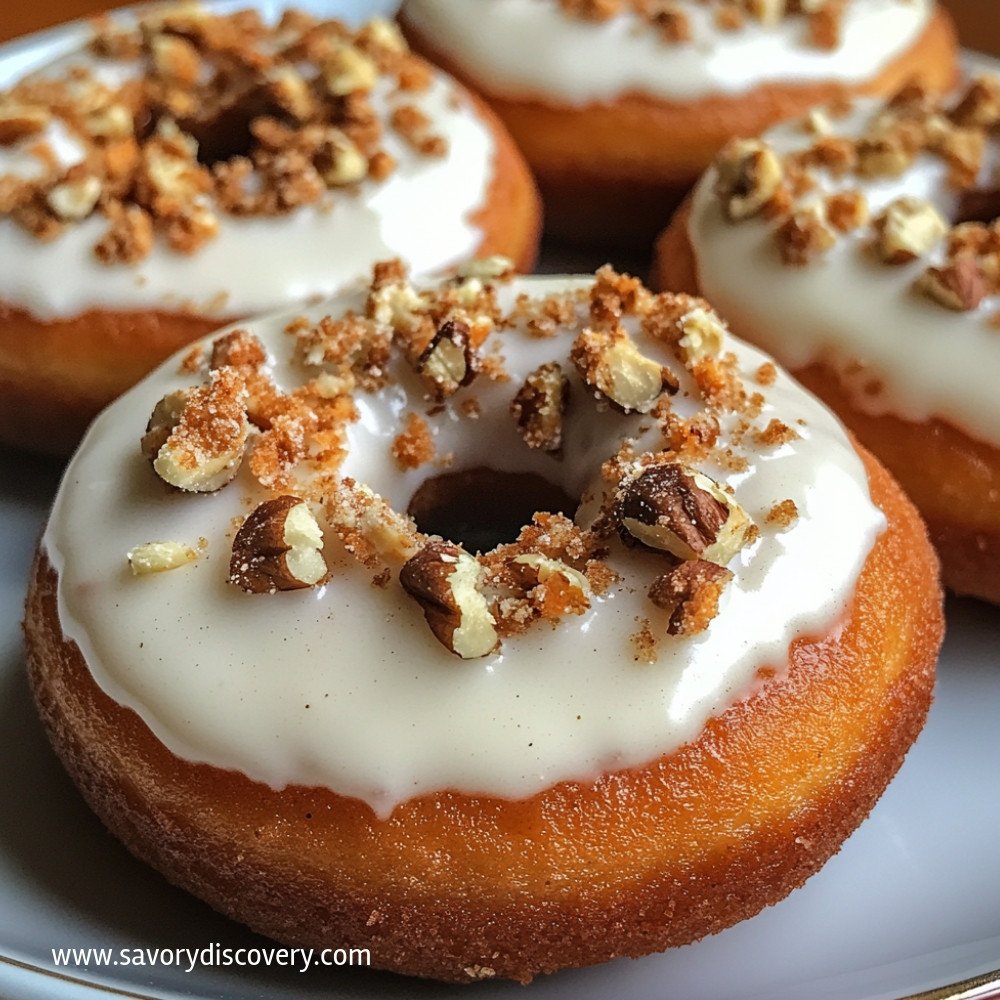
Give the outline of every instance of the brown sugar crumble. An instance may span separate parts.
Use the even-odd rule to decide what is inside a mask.
[[[765,522],[771,525],[775,525],[782,529],[790,527],[799,517],[799,513],[796,504],[790,499],[786,499],[776,504],[769,509],[765,517]]]
[[[56,239],[67,228],[96,215],[107,223],[93,249],[99,261],[108,265],[137,263],[146,257],[159,239],[177,253],[191,254],[216,237],[225,216],[278,217],[304,206],[329,207],[332,194],[386,181],[395,169],[395,158],[383,147],[388,133],[393,131],[421,156],[441,157],[448,145],[413,99],[432,84],[431,69],[412,53],[394,23],[376,18],[355,31],[337,20],[320,20],[300,11],[287,11],[273,27],[252,9],[221,16],[194,6],[181,6],[143,16],[133,28],[96,18],[88,55],[95,60],[112,59],[131,64],[137,73],[113,85],[88,65],[75,65],[56,78],[34,73],[0,94],[0,146],[35,143],[42,175],[30,181],[6,175],[0,178],[0,210],[40,240]],[[44,138],[47,128],[57,122],[82,148],[81,161],[64,169]],[[387,110],[374,97],[376,90],[389,93]]]
[[[420,415],[411,412],[407,415],[403,432],[394,439],[392,446],[392,455],[401,470],[412,470],[432,461],[435,454],[435,447],[428,423]]]

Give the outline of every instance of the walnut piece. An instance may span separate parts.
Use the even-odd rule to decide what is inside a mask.
[[[471,345],[469,327],[461,321],[450,319],[441,324],[432,340],[417,360],[417,370],[439,402],[455,394],[459,388],[469,384],[479,371],[479,356]]]
[[[547,362],[529,374],[510,405],[510,412],[528,448],[539,449],[549,452],[558,452],[562,446],[563,417],[568,403],[569,383],[560,365],[555,362]]]
[[[948,231],[948,225],[934,206],[928,201],[912,197],[902,197],[889,204],[873,223],[876,235],[875,249],[879,257],[884,263],[896,265],[908,263],[927,253]]]
[[[497,647],[499,640],[495,621],[485,597],[479,589],[483,571],[479,561],[459,547],[450,543],[432,541],[406,562],[400,572],[400,582],[406,592],[418,602],[435,637],[450,651],[464,659],[481,657],[490,653]]]
[[[96,206],[102,194],[102,184],[99,178],[93,175],[87,175],[75,180],[68,180],[53,187],[46,196],[46,202],[55,215],[65,221],[79,221],[89,216]]]
[[[963,254],[954,258],[941,267],[932,267],[927,269],[918,281],[918,287],[926,294],[945,307],[960,312],[970,311],[978,307],[987,294],[987,286],[981,266],[974,256]]]
[[[804,266],[830,249],[836,243],[836,234],[827,222],[823,210],[818,206],[811,206],[794,212],[776,229],[775,236],[783,262],[793,266]]]
[[[702,559],[725,566],[747,542],[752,532],[752,522],[734,498],[706,475],[676,463],[650,465],[624,484],[616,501],[615,517],[631,536],[651,548],[666,551],[683,560]]]
[[[708,357],[717,357],[721,352],[726,330],[725,326],[713,311],[702,306],[697,306],[681,316],[677,323],[683,334],[678,342],[685,360],[690,363]]]
[[[772,148],[759,140],[737,139],[727,144],[719,154],[716,160],[717,176],[714,189],[722,204],[726,216],[734,222],[749,218],[759,213],[778,192],[783,180],[783,170],[780,160]]]
[[[126,554],[133,575],[139,576],[168,571],[189,564],[197,559],[197,553],[190,547],[182,543],[170,541],[148,542],[135,547]]]
[[[657,578],[651,586],[647,596],[657,606],[672,613],[667,626],[667,631],[669,635],[690,636],[702,633],[717,615],[719,600],[725,587],[733,578],[732,572],[710,561],[698,559],[683,562]]]
[[[306,588],[320,584],[328,575],[328,568],[322,552],[323,534],[307,503],[295,496],[283,495],[263,502],[247,517],[234,539],[230,567],[230,581],[248,593],[268,593]]]
[[[152,457],[153,468],[163,481],[181,490],[193,492],[212,492],[224,486],[237,474],[246,446],[250,426],[246,413],[247,391],[241,376],[232,367],[210,372],[210,383],[197,388],[170,394],[159,402],[153,412],[141,445],[144,455]]]
[[[643,355],[623,328],[618,327],[611,331],[584,328],[571,347],[571,358],[585,384],[625,412],[648,413],[665,390],[673,394],[678,388],[677,380],[666,367]]]
[[[12,145],[30,136],[39,134],[47,126],[51,119],[51,114],[47,108],[21,104],[5,100],[0,105],[0,146]]]

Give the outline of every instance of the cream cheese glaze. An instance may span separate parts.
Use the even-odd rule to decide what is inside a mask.
[[[724,31],[714,24],[712,7],[692,0],[679,0],[677,6],[690,18],[692,42],[667,44],[631,11],[600,24],[566,17],[555,0],[406,0],[404,17],[432,44],[487,87],[511,98],[533,98],[579,105],[637,92],[665,99],[688,100],[715,94],[741,94],[761,84],[830,81],[857,83],[873,77],[887,63],[910,47],[928,22],[933,0],[852,0],[845,9],[840,46],[830,52],[811,48],[804,43],[802,21],[791,17],[772,27],[749,22],[738,31]]]
[[[665,619],[645,598],[645,587],[664,557],[614,543],[608,564],[625,578],[582,614],[505,639],[499,652],[474,660],[457,659],[432,637],[420,609],[393,580],[383,589],[371,585],[372,572],[347,556],[327,529],[328,583],[320,589],[251,596],[226,583],[233,521],[262,495],[244,466],[234,483],[211,495],[169,493],[140,454],[137,441],[157,399],[192,382],[172,359],[99,416],[65,474],[44,538],[43,547],[59,576],[58,608],[64,634],[78,644],[99,686],[138,713],[167,748],[183,758],[237,770],[270,786],[319,785],[366,801],[381,817],[412,796],[449,789],[518,799],[566,780],[590,781],[610,769],[644,764],[696,737],[706,721],[754,689],[761,666],[784,667],[791,640],[835,629],[885,518],[871,501],[863,465],[834,416],[783,373],[765,389],[752,380],[766,356],[726,335],[742,374],[767,397],[759,421],[781,418],[800,432],[799,440],[775,446],[743,442],[748,467],[737,473],[706,463],[702,471],[734,487],[738,501],[760,527],[760,536],[730,562],[735,576],[708,631],[689,639],[661,635],[656,663],[636,662],[630,638],[644,618],[662,635]],[[600,464],[631,436],[639,449],[662,447],[649,418],[600,409],[576,381],[564,431],[567,450],[561,459],[526,448],[509,413],[510,399],[529,371],[567,351],[573,333],[542,339],[515,329],[491,335],[512,379],[507,383],[480,378],[428,419],[439,455],[454,453],[453,470],[485,464],[502,471],[539,472],[574,495],[602,491]],[[352,425],[342,473],[367,484],[401,510],[433,469],[399,470],[389,455],[405,411],[425,412],[424,387],[401,366],[395,382],[372,394],[356,394],[361,419]],[[134,579],[125,563],[125,551],[143,542],[169,539],[195,545],[203,537],[208,547],[192,566]],[[268,348],[274,380],[286,388],[303,381],[303,370],[291,363],[287,313],[247,324]],[[533,279],[499,285],[501,306],[510,307],[516,294],[586,288],[592,279]],[[764,522],[773,503],[792,498],[801,516],[784,531]],[[359,290],[310,310],[311,319],[365,306]],[[694,411],[691,377],[681,371],[681,391],[672,402],[677,413]],[[473,389],[481,409],[477,420],[463,414],[461,402]],[[637,346],[654,358],[664,347],[636,333]]]
[[[383,121],[398,105],[414,104],[430,117],[434,131],[448,141],[448,153],[440,158],[420,155],[391,130],[386,130],[382,146],[397,160],[397,170],[384,182],[365,180],[354,190],[331,190],[322,204],[306,205],[278,217],[237,217],[221,213],[219,234],[190,255],[173,251],[158,238],[149,256],[134,265],[100,263],[93,250],[108,222],[97,214],[67,228],[53,241],[41,242],[7,217],[0,217],[0,301],[26,309],[42,320],[71,317],[89,309],[188,309],[226,317],[270,310],[330,295],[367,272],[375,260],[399,256],[409,260],[415,272],[431,272],[474,254],[484,236],[474,217],[484,207],[494,170],[495,145],[488,127],[448,77],[436,71],[426,93],[394,93],[385,79],[372,94],[373,107]],[[36,177],[40,162],[27,152],[40,138],[53,143],[65,168],[80,160],[81,148],[57,121],[46,132],[0,150],[0,172]],[[74,54],[36,72],[38,76],[57,77],[70,66],[85,64],[118,80],[136,67]]]
[[[868,226],[843,236],[822,256],[799,268],[784,264],[772,235],[774,224],[759,216],[733,224],[725,218],[719,199],[712,193],[718,170],[709,168],[694,192],[688,232],[696,261],[700,290],[714,305],[793,371],[815,362],[829,363],[839,372],[857,407],[875,416],[887,412],[917,423],[938,416],[977,439],[1000,444],[1000,401],[993,374],[1000,369],[1000,336],[988,320],[1000,307],[999,296],[988,296],[976,310],[953,312],[917,291],[914,285],[927,265],[943,262],[944,241],[912,264],[886,266],[865,249],[872,236]],[[946,220],[956,217],[957,199],[944,159],[924,151],[901,176],[864,179],[850,173],[840,178],[817,169],[818,190],[804,204],[834,190],[858,189],[867,197],[872,219],[889,203],[906,195],[930,201]],[[815,139],[797,123],[787,123],[766,133],[764,139],[780,153],[808,148]],[[859,100],[849,116],[833,121],[835,135],[858,138],[883,104]],[[984,161],[981,178],[986,187],[998,153],[994,148]]]

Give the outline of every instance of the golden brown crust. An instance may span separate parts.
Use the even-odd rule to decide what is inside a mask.
[[[0,299],[0,444],[56,455],[71,454],[91,420],[106,405],[181,347],[241,317],[211,317],[185,312],[92,309],[71,318],[46,322],[24,309]],[[504,255],[513,260],[518,271],[529,272],[534,268],[541,232],[541,212],[539,195],[523,157],[493,112],[473,94],[467,96],[492,132],[496,150],[492,179],[483,207],[472,219],[484,235],[475,256]]]
[[[792,371],[795,376],[834,410],[868,450],[877,455],[910,496],[927,523],[941,560],[945,585],[957,592],[1000,603],[1000,520],[996,499],[1000,494],[1000,448],[978,440],[940,418],[915,423],[889,414],[873,416],[860,410],[834,370],[820,363]],[[700,295],[696,258],[688,234],[691,205],[687,200],[657,242],[651,278],[651,287]],[[728,316],[735,333],[753,343],[761,340],[738,316]]]
[[[939,9],[915,44],[859,88],[830,83],[804,85],[768,84],[738,97],[713,96],[687,102],[662,101],[642,94],[628,94],[611,101],[575,108],[544,101],[511,100],[489,90],[410,26],[404,26],[414,48],[484,95],[517,141],[539,182],[545,206],[547,230],[579,240],[633,242],[652,236],[723,144],[733,136],[757,135],[778,121],[805,113],[809,108],[852,94],[890,95],[911,78],[920,78],[933,93],[949,89],[957,80],[957,41],[950,15]]]
[[[606,775],[590,786],[567,782],[525,800],[510,801],[445,792],[406,802],[381,822],[366,805],[323,789],[292,787],[278,793],[241,775],[181,761],[160,744],[135,714],[112,701],[94,682],[76,646],[62,636],[56,605],[56,576],[42,553],[36,562],[25,624],[32,687],[50,738],[90,805],[135,854],[212,905],[269,936],[306,946],[369,946],[376,966],[458,982],[492,974],[527,981],[537,973],[680,945],[723,928],[777,901],[819,868],[872,808],[921,727],[928,707],[943,624],[936,561],[915,511],[882,468],[868,458],[872,494],[890,523],[867,558],[844,626],[821,638],[794,641],[787,676],[763,669],[760,692],[709,723],[697,741],[643,768]]]

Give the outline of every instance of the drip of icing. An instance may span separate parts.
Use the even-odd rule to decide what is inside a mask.
[[[444,74],[436,73],[427,92],[392,96],[385,81],[372,93],[372,106],[383,121],[401,102],[415,105],[430,118],[434,132],[448,141],[448,154],[439,158],[418,155],[389,128],[382,144],[398,163],[395,172],[384,182],[363,181],[357,191],[329,191],[329,208],[312,204],[274,218],[242,218],[220,214],[220,233],[190,256],[175,252],[158,239],[148,257],[134,266],[101,264],[92,250],[108,223],[100,214],[68,227],[53,241],[42,243],[8,218],[0,218],[0,301],[26,309],[42,320],[70,317],[92,308],[190,310],[227,317],[271,310],[330,295],[367,274],[373,262],[398,256],[409,261],[414,273],[429,273],[474,255],[484,236],[473,218],[484,205],[493,175],[495,149],[492,135],[468,101],[456,95],[455,85]],[[0,169],[31,178],[39,173],[38,161],[26,151],[40,138],[52,140],[65,167],[80,158],[66,129],[55,122],[45,134],[0,152]],[[38,73],[48,76],[69,65],[95,64],[77,53]]]
[[[958,314],[916,291],[913,285],[926,266],[943,263],[943,242],[926,257],[906,265],[887,266],[865,249],[871,234],[867,227],[839,238],[831,249],[802,268],[784,265],[771,234],[774,224],[758,216],[735,224],[728,222],[713,191],[717,171],[712,167],[699,183],[694,196],[689,228],[701,290],[717,309],[793,371],[821,361],[837,368],[860,410],[876,415],[890,413],[918,423],[938,416],[980,440],[1000,444],[1000,403],[993,374],[1000,369],[1000,336],[987,320],[1000,306],[998,296],[988,297],[978,309]],[[930,200],[947,220],[955,216],[956,202],[943,159],[925,152],[898,178],[865,179],[850,175],[839,179],[817,170],[817,200],[833,190],[858,189],[866,196],[873,219],[889,202],[905,195]],[[815,139],[793,122],[769,131],[764,138],[781,153],[807,148]],[[881,103],[861,100],[849,117],[834,121],[835,133],[850,138],[860,137]],[[988,175],[995,150],[983,169]],[[856,370],[858,361],[864,366],[859,380]]]
[[[802,19],[790,18],[768,28],[750,20],[738,31],[726,31],[715,25],[711,6],[686,0],[677,4],[691,21],[692,41],[668,44],[634,13],[623,13],[606,22],[594,23],[565,16],[554,0],[406,0],[405,18],[454,62],[487,87],[512,98],[524,97],[580,105],[637,92],[669,100],[688,100],[716,94],[741,94],[761,84],[830,81],[859,83],[875,76],[881,68],[912,45],[928,21],[933,0],[851,0],[844,13],[841,46],[831,51],[808,47]]]
[[[643,765],[697,737],[705,722],[753,689],[760,666],[784,667],[794,637],[827,633],[842,616],[884,517],[872,504],[862,464],[833,415],[782,373],[767,389],[761,423],[778,417],[800,432],[800,439],[779,447],[747,444],[748,468],[736,474],[705,463],[704,472],[729,482],[762,534],[729,565],[736,575],[706,633],[686,639],[665,636],[665,615],[651,606],[644,589],[664,566],[662,555],[616,546],[609,565],[625,578],[586,613],[506,639],[498,654],[462,662],[433,639],[418,605],[393,581],[384,589],[371,586],[372,573],[328,543],[331,579],[317,590],[250,596],[226,583],[233,518],[246,513],[255,488],[246,471],[219,493],[194,498],[165,490],[138,452],[137,439],[155,401],[189,381],[173,359],[113,405],[95,423],[65,476],[42,544],[59,575],[59,615],[65,634],[78,644],[98,684],[113,698],[136,711],[169,749],[183,758],[235,769],[271,786],[318,785],[364,800],[383,816],[412,796],[448,789],[514,798],[529,796],[564,780],[590,781],[609,769]],[[571,494],[601,491],[600,462],[616,451],[620,438],[636,435],[639,448],[659,448],[659,433],[647,418],[600,411],[577,383],[565,428],[566,454],[561,460],[526,448],[509,414],[509,402],[528,371],[567,352],[571,335],[541,339],[516,329],[494,335],[512,379],[504,384],[480,379],[429,419],[438,455],[454,452],[454,469],[484,465],[503,471],[539,472]],[[404,411],[426,409],[416,376],[399,370],[398,380],[373,395],[357,394],[361,417],[351,428],[343,473],[365,482],[402,510],[429,468],[401,472],[389,456]],[[206,552],[189,567],[137,580],[126,571],[125,550],[148,540],[196,541],[208,539]],[[303,370],[289,363],[288,315],[250,323],[271,354],[275,379],[287,389],[303,380]],[[540,294],[587,286],[581,279],[521,279],[500,289],[505,309],[520,291]],[[645,617],[660,636],[657,663],[636,663],[630,638]],[[784,532],[764,523],[771,505],[792,498],[801,517]],[[766,358],[753,348],[728,339],[748,380]],[[360,292],[310,311],[311,318],[364,307]],[[680,414],[694,412],[693,384],[685,372],[674,406]],[[460,401],[473,392],[482,410],[477,421],[461,415]],[[640,337],[640,346],[651,354],[664,348]]]

